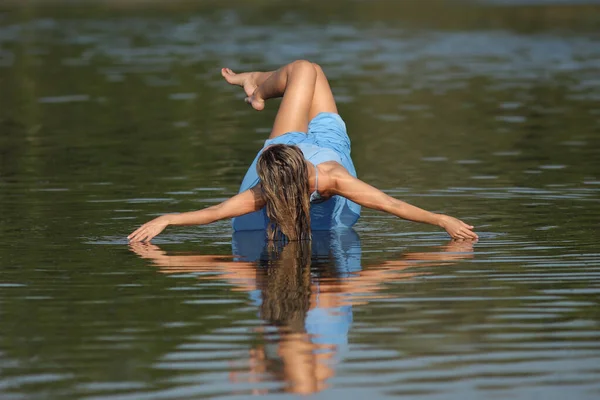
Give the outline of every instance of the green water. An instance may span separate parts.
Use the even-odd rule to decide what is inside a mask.
[[[534,399],[594,399],[600,397],[600,251],[597,243],[600,197],[600,9],[590,2],[497,1],[468,6],[441,1],[421,2],[264,2],[137,3],[98,1],[76,6],[0,5],[0,281],[0,399],[161,399],[283,397],[288,393],[312,393],[319,398]],[[169,228],[148,246],[127,246],[126,236],[143,222],[162,213],[200,209],[232,196],[270,128],[277,102],[259,114],[244,105],[241,91],[222,82],[218,70],[224,65],[236,70],[269,69],[298,58],[319,62],[328,74],[353,144],[352,155],[360,177],[392,195],[433,211],[448,213],[475,225],[481,240],[475,244],[450,242],[444,232],[366,210],[353,231],[316,237],[311,249],[266,250],[257,236],[232,237],[229,220],[202,227]]]

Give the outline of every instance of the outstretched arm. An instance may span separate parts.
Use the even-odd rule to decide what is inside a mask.
[[[222,219],[235,217],[259,210],[263,208],[265,204],[262,194],[262,188],[259,184],[217,205],[205,208],[201,210],[177,214],[169,214],[163,215],[152,220],[143,225],[128,236],[130,242],[144,241],[148,242],[164,230],[168,225],[205,225]]]
[[[390,196],[378,189],[352,176],[345,171],[340,170],[335,172],[334,176],[333,193],[347,198],[365,207],[387,212],[396,216],[407,220],[435,225],[444,228],[452,238],[459,239],[478,239],[477,234],[472,231],[473,227],[455,218],[446,215],[433,213],[414,206]]]

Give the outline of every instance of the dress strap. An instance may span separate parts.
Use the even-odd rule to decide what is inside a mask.
[[[312,165],[315,167],[315,190],[311,193],[310,198],[310,202],[313,204],[317,204],[326,201],[326,199],[322,197],[318,191],[318,170],[315,164]]]

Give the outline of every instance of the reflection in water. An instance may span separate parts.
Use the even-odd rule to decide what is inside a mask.
[[[54,7],[58,1],[0,2],[0,386],[0,399],[81,399],[124,400],[221,397],[234,390],[276,390],[286,384],[281,351],[284,338],[304,337],[306,363],[319,358],[334,377],[324,381],[331,388],[318,394],[325,399],[399,397],[429,399],[501,398],[598,399],[600,391],[600,254],[597,243],[600,208],[600,6],[594,1],[547,0],[417,1],[380,0],[360,1],[146,1],[102,0],[102,7]],[[231,258],[230,223],[168,230],[158,243],[176,243],[172,257],[155,248],[140,248],[151,260],[139,260],[123,247],[130,227],[170,209],[193,210],[214,204],[238,191],[240,178],[270,129],[276,107],[255,114],[217,75],[221,65],[242,69],[266,68],[304,56],[320,63],[331,78],[340,110],[347,120],[358,175],[395,196],[431,209],[464,215],[484,232],[474,260],[463,260],[442,268],[411,268],[467,256],[448,249],[430,250],[446,239],[431,229],[366,211],[357,228],[361,233],[362,268],[333,268],[337,256],[312,261],[310,281],[285,282],[286,287],[310,288],[310,296],[290,292],[279,313],[265,263],[259,263],[263,246],[258,239],[253,259],[236,238],[235,259]],[[306,325],[311,321],[341,325],[340,314],[353,322],[349,333]],[[329,239],[313,241],[312,253],[344,247]],[[156,260],[165,277],[146,265]],[[366,266],[375,258],[396,259]],[[430,273],[412,280],[410,274]],[[323,344],[338,343],[332,351]]]
[[[143,258],[150,259],[164,273],[198,273],[199,279],[216,280],[226,279],[235,289],[247,292],[265,324],[256,330],[265,342],[250,349],[247,361],[240,364],[247,366],[246,371],[239,371],[236,365],[229,378],[236,382],[262,382],[279,381],[284,383],[286,391],[305,394],[318,392],[327,387],[326,381],[335,375],[335,366],[347,351],[348,335],[352,320],[352,306],[363,303],[374,297],[383,298],[384,281],[410,279],[425,273],[407,269],[426,266],[431,267],[457,260],[473,257],[473,243],[453,241],[434,252],[407,253],[396,259],[362,267],[360,239],[354,229],[328,232],[313,232],[313,242],[291,242],[285,245],[266,241],[264,231],[234,233],[232,244],[234,257],[204,255],[169,255],[156,245],[140,243],[132,243],[129,248]]]

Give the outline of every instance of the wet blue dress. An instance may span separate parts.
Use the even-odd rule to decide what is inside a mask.
[[[339,115],[334,113],[319,113],[309,124],[307,133],[299,132],[289,132],[275,138],[267,140],[249,168],[242,182],[239,192],[247,190],[259,183],[256,167],[259,156],[266,146],[277,144],[297,145],[304,154],[305,159],[316,166],[324,162],[335,161],[342,165],[352,176],[356,177],[356,172],[350,155],[351,149],[350,139],[347,134],[345,123]],[[360,206],[353,202],[341,196],[333,196],[325,201],[319,201],[318,196],[313,193],[311,197],[311,230],[326,230],[350,227],[355,224],[360,215]],[[257,230],[265,230],[268,226],[267,212],[263,209],[233,219],[232,223],[234,231]]]

